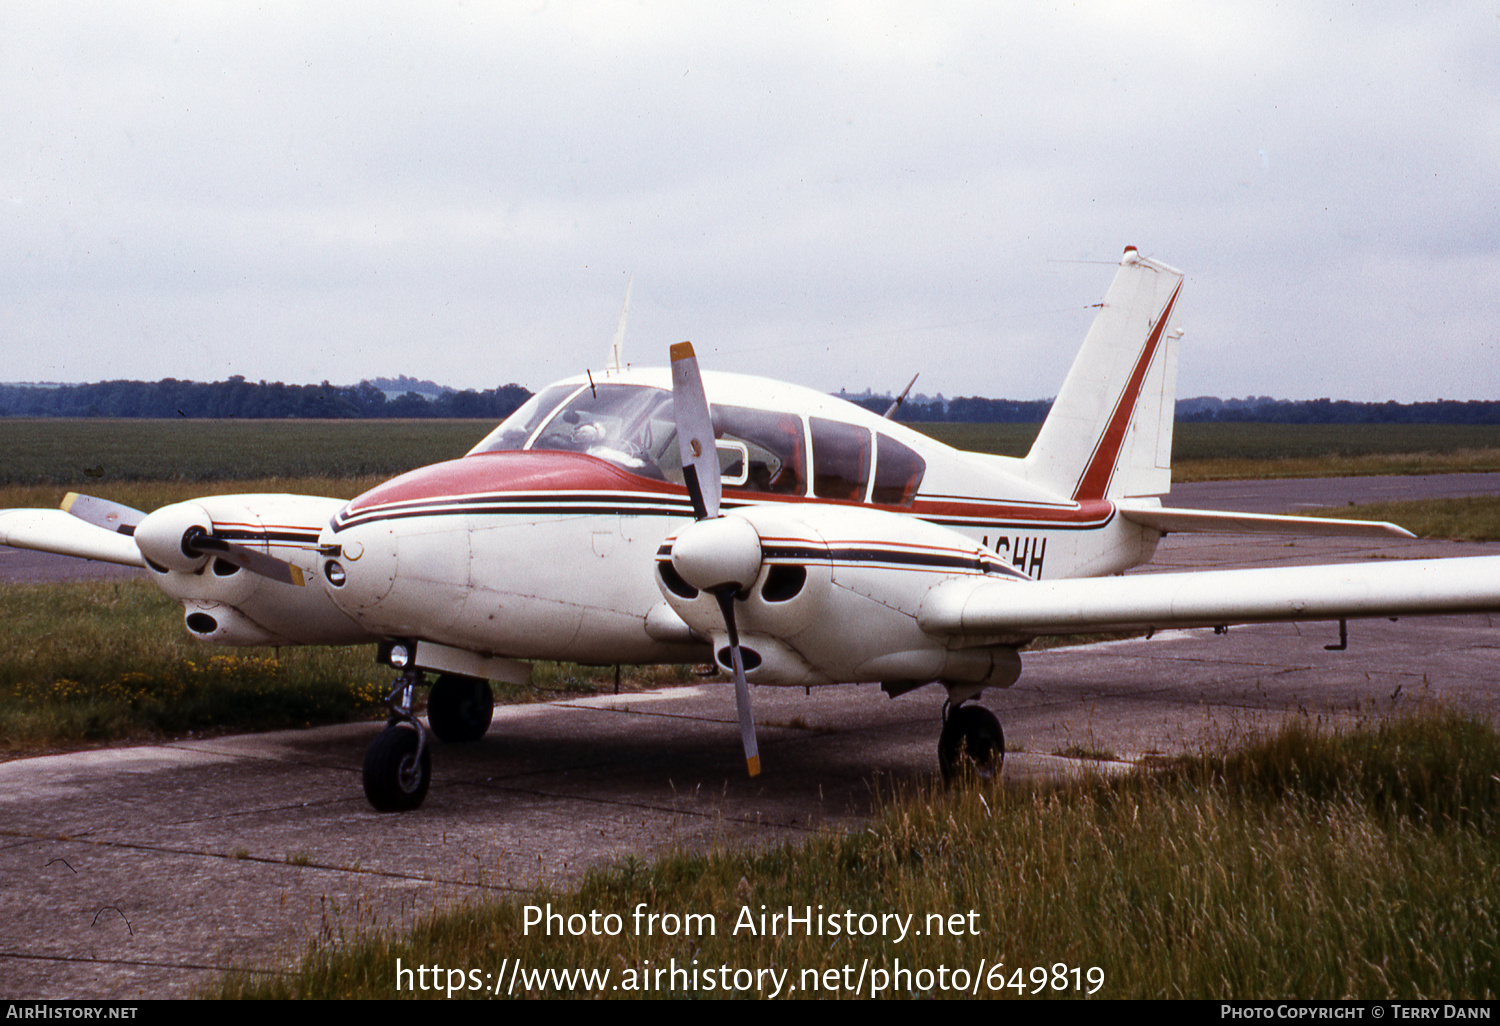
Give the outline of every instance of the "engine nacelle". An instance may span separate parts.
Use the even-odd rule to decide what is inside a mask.
[[[1013,578],[1022,586],[1021,575],[992,553],[954,531],[901,515],[862,507],[806,504],[769,504],[735,509],[723,519],[740,519],[753,528],[760,542],[761,566],[754,580],[736,598],[735,609],[748,680],[759,684],[804,685],[844,682],[936,680],[1001,687],[1014,683],[1021,668],[1013,646],[958,648],[922,630],[915,617],[928,590],[944,581],[971,576]],[[657,559],[658,583],[670,606],[692,630],[712,638],[717,662],[728,668],[727,633],[715,597],[691,585],[675,567],[675,536],[666,541]],[[690,524],[678,534],[696,533],[704,524]]]
[[[150,514],[137,528],[136,537],[141,551],[150,562],[155,582],[167,594],[184,605],[184,624],[194,637],[209,643],[232,645],[355,644],[375,639],[332,602],[318,568],[317,538],[324,524],[342,504],[341,500],[299,495],[250,494],[207,497],[193,502],[164,507]],[[261,551],[301,568],[306,584],[300,587],[268,579],[212,556],[202,555],[189,559],[182,550],[182,536],[194,529]]]

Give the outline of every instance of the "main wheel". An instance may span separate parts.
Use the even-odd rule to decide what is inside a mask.
[[[436,680],[431,688],[428,700],[428,719],[431,730],[441,741],[453,743],[473,741],[483,737],[492,720],[494,701],[489,681],[454,675],[443,675]]]
[[[363,766],[363,786],[367,799],[376,810],[382,812],[408,811],[421,805],[428,791],[430,783],[430,752],[423,746],[417,730],[410,726],[389,726],[377,736],[367,751]]]
[[[941,773],[946,784],[950,784],[966,772],[971,772],[982,781],[998,778],[1003,763],[1004,751],[1003,731],[997,718],[985,707],[974,705],[965,705],[952,710],[949,714],[940,736],[938,750]]]

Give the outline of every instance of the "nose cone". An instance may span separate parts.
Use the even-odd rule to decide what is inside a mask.
[[[671,558],[673,567],[686,582],[703,591],[712,591],[731,584],[741,591],[747,589],[759,575],[762,559],[760,538],[752,524],[734,514],[693,522],[683,528],[672,543]]]
[[[209,556],[187,549],[184,545],[184,537],[194,531],[212,535],[214,523],[204,508],[196,502],[185,502],[162,507],[147,515],[136,528],[134,536],[137,546],[145,558],[159,567],[191,573],[201,569],[208,560]]]

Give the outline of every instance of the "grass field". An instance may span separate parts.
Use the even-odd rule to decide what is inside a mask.
[[[1469,497],[1380,503],[1308,511],[1309,515],[1393,522],[1423,538],[1469,541],[1500,541],[1500,497],[1492,496]]]
[[[415,986],[397,994],[396,964],[454,969],[431,981],[456,997],[489,997],[482,975],[518,963],[536,976],[524,978],[515,996],[658,996],[658,987],[642,989],[652,967],[759,969],[782,973],[780,996],[963,996],[1248,999],[1494,998],[1500,984],[1500,738],[1489,724],[1432,709],[1344,734],[1326,733],[1298,723],[1247,749],[1203,755],[1121,778],[1095,776],[1065,787],[974,787],[899,795],[861,829],[759,852],[684,853],[647,864],[627,858],[593,874],[574,892],[549,890],[439,915],[406,934],[350,938],[313,948],[291,976],[228,977],[222,996],[262,998],[434,997]],[[733,930],[743,914],[792,909],[912,914],[924,936],[821,936],[783,930],[774,939]],[[560,915],[616,912],[623,920],[618,936],[548,937],[524,928],[525,905],[549,905]],[[649,911],[711,915],[715,931],[671,938],[635,930],[630,913],[642,905]],[[725,997],[722,979],[696,972],[673,996]],[[611,973],[596,989],[554,975],[579,970]],[[763,976],[757,988],[746,974],[747,994],[769,996],[777,975]],[[950,928],[934,936],[933,913]]]
[[[380,479],[423,465],[461,456],[490,430],[489,422],[466,420],[370,421],[281,421],[0,419],[0,486],[47,485],[85,491],[120,482],[204,483],[264,479]],[[1174,434],[1174,478],[1179,480],[1481,470],[1500,471],[1500,426],[1374,425],[1181,424]],[[958,448],[1015,456],[1026,454],[1039,425],[916,424],[911,426]]]

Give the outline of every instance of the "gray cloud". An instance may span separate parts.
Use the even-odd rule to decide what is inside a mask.
[[[1492,180],[1500,155],[1494,5],[1130,5],[762,5],[548,5],[8,6],[0,11],[0,124],[0,318],[9,380],[179,376],[336,380],[397,371],[480,388],[515,379],[533,387],[602,361],[628,273],[636,278],[628,351],[639,362],[660,362],[670,341],[691,337],[712,367],[785,376],[816,387],[897,388],[917,369],[927,391],[1036,397],[1054,392],[1111,270],[1127,242],[1188,271],[1181,393],[1494,398],[1500,223]]]

